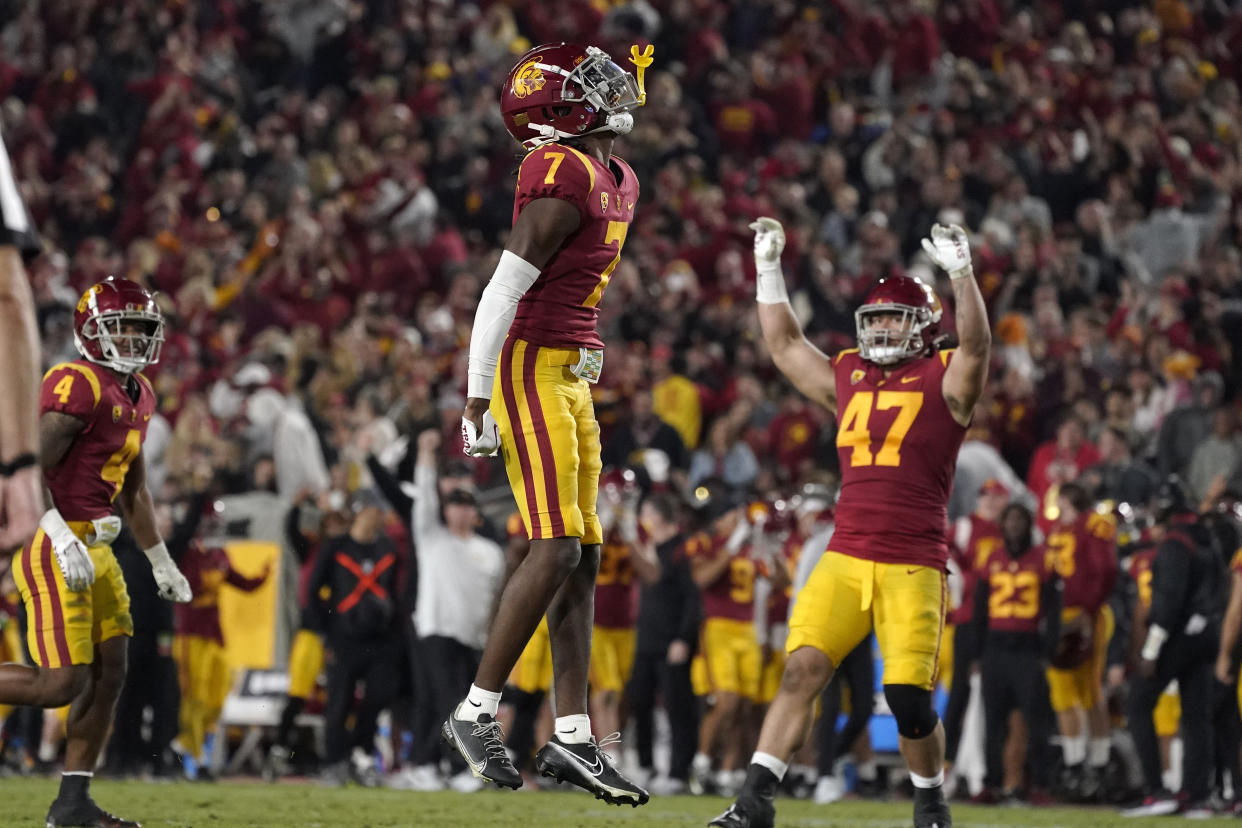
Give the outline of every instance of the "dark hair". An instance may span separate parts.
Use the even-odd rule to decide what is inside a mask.
[[[655,509],[661,519],[667,522],[674,523],[679,519],[681,506],[679,501],[671,492],[655,492],[648,496],[645,502]]]
[[[1066,498],[1071,504],[1075,510],[1081,513],[1088,511],[1092,504],[1091,498],[1086,489],[1080,482],[1070,482],[1062,485],[1058,493],[1062,497]]]

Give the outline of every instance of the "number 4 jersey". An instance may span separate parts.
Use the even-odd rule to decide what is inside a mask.
[[[831,549],[850,556],[880,562],[945,568],[948,552],[946,539],[947,507],[958,452],[966,429],[955,421],[941,393],[942,379],[954,353],[950,349],[899,364],[886,379],[882,367],[863,360],[855,348],[839,353],[834,359],[837,399],[837,444],[842,480]]]
[[[520,302],[509,335],[540,346],[603,348],[602,342],[596,330],[599,303],[617,264],[640,195],[637,177],[626,163],[614,155],[607,165],[565,144],[548,144],[527,154],[519,169],[513,218],[515,224],[522,209],[538,198],[557,198],[573,204],[580,212],[580,222]]]
[[[126,382],[111,372],[82,359],[59,364],[50,369],[43,379],[40,404],[41,413],[58,412],[72,416],[86,423],[59,465],[46,471],[45,479],[56,506],[67,521],[91,520],[112,514],[112,503],[121,490],[130,465],[139,452],[155,407],[155,395],[148,381],[137,373],[130,384],[136,388],[136,400],[126,390]]]

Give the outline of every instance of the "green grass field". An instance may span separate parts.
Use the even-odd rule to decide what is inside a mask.
[[[608,807],[578,792],[511,793],[490,791],[472,795],[448,793],[428,794],[354,788],[329,790],[294,781],[269,787],[258,782],[212,784],[117,782],[101,780],[93,786],[96,800],[104,807],[130,819],[139,819],[146,828],[287,828],[386,828],[390,826],[425,826],[429,828],[611,828],[685,826],[701,828],[728,804],[723,799],[680,797],[658,799],[639,809]],[[1184,819],[1123,819],[1110,810],[989,808],[958,806],[954,813],[957,828],[1007,828],[1011,826],[1086,828],[1186,826]],[[903,828],[910,825],[910,803],[847,802],[821,807],[804,801],[780,800],[777,825],[783,828]],[[0,780],[0,827],[40,827],[57,784],[52,780]]]

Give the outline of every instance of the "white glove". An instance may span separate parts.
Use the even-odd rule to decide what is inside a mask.
[[[162,599],[179,603],[188,603],[192,597],[190,585],[169,555],[166,544],[163,541],[144,551],[152,566],[152,572],[158,588],[158,594]]]
[[[967,235],[961,227],[955,224],[945,227],[936,223],[931,229],[930,238],[922,239],[922,247],[935,264],[947,272],[951,279],[956,280],[973,275],[970,250]]]
[[[462,423],[463,449],[466,456],[494,456],[499,452],[500,440],[497,425],[489,410],[483,413],[481,432],[476,430],[474,424],[468,419],[463,416]]]
[[[789,302],[781,266],[781,255],[785,246],[785,235],[782,225],[777,220],[767,217],[761,217],[748,226],[756,232],[754,243],[754,255],[757,275],[756,292],[756,300],[762,304],[780,304]]]
[[[56,559],[68,589],[73,592],[83,592],[90,588],[95,578],[95,569],[87,547],[69,527],[57,509],[51,508],[42,516],[39,525],[51,542]]]

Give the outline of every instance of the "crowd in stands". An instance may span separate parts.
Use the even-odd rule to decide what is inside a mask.
[[[440,465],[458,462],[472,312],[509,228],[518,149],[500,122],[497,91],[516,58],[533,45],[554,40],[593,41],[621,61],[632,42],[656,46],[646,105],[616,150],[639,174],[642,199],[600,311],[607,361],[595,395],[607,467],[632,467],[642,487],[686,495],[704,483],[771,504],[812,484],[832,490],[837,462],[833,421],[778,376],[757,334],[750,224],[760,214],[780,218],[789,234],[783,267],[808,336],[828,353],[854,345],[856,303],[878,277],[903,272],[931,282],[945,305],[942,331],[953,335],[952,291],[917,244],[934,221],[966,226],[994,333],[993,366],[963,453],[950,519],[969,516],[983,481],[996,478],[1033,509],[1040,531],[1053,529],[1061,486],[1080,480],[1093,500],[1145,504],[1168,474],[1179,473],[1205,511],[1242,493],[1242,442],[1236,398],[1242,375],[1242,10],[1188,0],[1149,3],[875,0],[594,0],[563,4],[412,0],[0,0],[0,130],[45,248],[30,264],[47,364],[75,357],[70,317],[81,290],[112,273],[154,289],[170,322],[161,362],[149,372],[161,403],[145,449],[155,499],[178,504],[196,493],[276,492],[287,508],[309,491],[328,515],[373,481],[372,456],[401,480],[413,480],[416,451],[390,452],[396,441],[438,430]],[[498,461],[472,461],[466,471],[485,506],[507,486]]]

